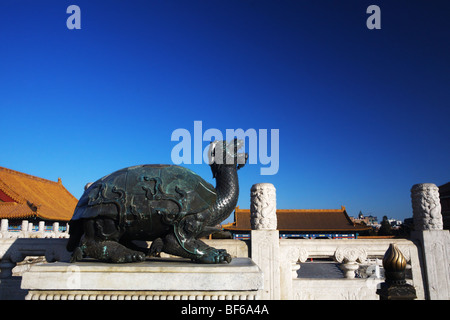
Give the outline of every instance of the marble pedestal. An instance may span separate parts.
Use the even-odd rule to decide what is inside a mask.
[[[424,276],[427,283],[427,298],[431,300],[450,300],[450,294],[450,234],[448,230],[422,230],[420,231],[413,231],[411,234],[411,238],[420,242],[422,249],[422,260]]]
[[[26,300],[45,300],[49,299],[60,300],[107,300],[111,299],[124,300],[188,300],[227,299],[248,300],[259,299],[259,294],[263,286],[263,274],[259,267],[249,258],[234,258],[230,264],[223,264],[209,265],[192,263],[188,260],[177,258],[159,259],[153,258],[140,263],[118,264],[113,264],[94,262],[78,262],[73,264],[60,262],[35,265],[27,272],[22,275],[22,289],[29,289]]]

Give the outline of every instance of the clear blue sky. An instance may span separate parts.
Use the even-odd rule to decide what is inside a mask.
[[[193,132],[194,121],[202,121],[203,129],[280,129],[279,172],[271,176],[260,176],[260,164],[249,165],[240,171],[240,207],[249,208],[251,184],[268,181],[277,187],[277,208],[338,208],[345,204],[350,215],[362,213],[401,219],[411,217],[410,187],[415,183],[430,182],[440,185],[450,181],[450,1],[278,0],[211,0],[49,1],[1,0],[0,5],[0,124],[1,144],[0,165],[55,181],[59,176],[68,190],[79,199],[85,184],[123,167],[149,163],[171,163],[171,150],[178,143],[171,141],[171,133],[179,127]],[[81,8],[81,30],[68,30],[66,8],[73,3]],[[366,8],[373,3],[381,8],[381,30],[368,30]],[[207,164],[186,165],[214,184]]]

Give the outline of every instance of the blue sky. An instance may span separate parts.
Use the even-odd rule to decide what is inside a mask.
[[[0,165],[55,181],[59,176],[68,190],[79,199],[86,183],[127,166],[150,163],[171,163],[171,150],[178,143],[171,140],[172,131],[182,127],[193,133],[194,121],[202,121],[203,131],[214,127],[225,133],[225,129],[279,129],[279,172],[275,175],[260,175],[261,164],[248,165],[240,171],[240,207],[249,208],[251,184],[262,182],[272,182],[277,189],[277,208],[339,208],[344,204],[350,216],[362,213],[401,219],[411,217],[410,188],[415,183],[430,182],[440,185],[450,181],[449,105],[450,97],[450,3],[446,1],[377,1],[232,0],[224,1],[213,0],[49,1],[1,0],[0,5],[0,132],[2,139]],[[66,8],[73,3],[81,8],[81,30],[68,30]],[[381,30],[368,30],[366,8],[373,3],[381,8]],[[192,164],[187,166],[214,184],[208,164]]]

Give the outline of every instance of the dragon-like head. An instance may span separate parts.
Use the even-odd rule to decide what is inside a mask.
[[[244,141],[236,138],[228,143],[225,141],[214,141],[210,143],[209,150],[209,163],[215,177],[215,172],[221,168],[221,166],[235,166],[237,170],[243,167],[246,163],[248,158],[248,154],[244,152],[237,153],[244,145]]]

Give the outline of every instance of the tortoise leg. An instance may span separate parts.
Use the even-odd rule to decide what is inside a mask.
[[[147,246],[149,245],[144,241],[136,241],[138,240],[131,241],[127,239],[126,240],[122,239],[118,242],[129,249],[136,251],[142,252],[146,256],[151,255],[149,254],[150,250]]]
[[[213,264],[225,262],[230,263],[231,261],[231,256],[224,250],[216,249],[199,240],[198,237],[204,234],[207,227],[204,225],[205,217],[204,213],[200,213],[187,216],[176,225],[174,229],[174,233],[170,233],[165,236],[163,251],[167,253],[176,255],[187,258],[199,263]]]
[[[92,258],[97,259],[104,262],[121,263],[144,261],[145,259],[145,254],[141,252],[132,250],[115,241],[105,240],[107,241],[86,241],[84,249],[84,253],[88,256]]]
[[[83,255],[105,262],[121,263],[142,261],[145,260],[145,254],[128,248],[118,242],[120,235],[119,231],[116,229],[114,224],[109,221],[111,219],[90,219],[85,221],[84,227],[85,235],[80,247]]]
[[[160,257],[160,254],[164,247],[164,243],[162,239],[160,238],[156,238],[158,239],[153,240],[149,250],[149,256]]]
[[[176,255],[181,257],[188,258],[195,262],[205,264],[216,264],[224,262],[230,263],[232,259],[230,255],[223,249],[217,249],[209,246],[200,240],[196,239],[191,239],[184,242],[184,247],[181,246],[178,241],[174,234],[171,233],[164,237],[164,244],[163,251],[169,254]]]

